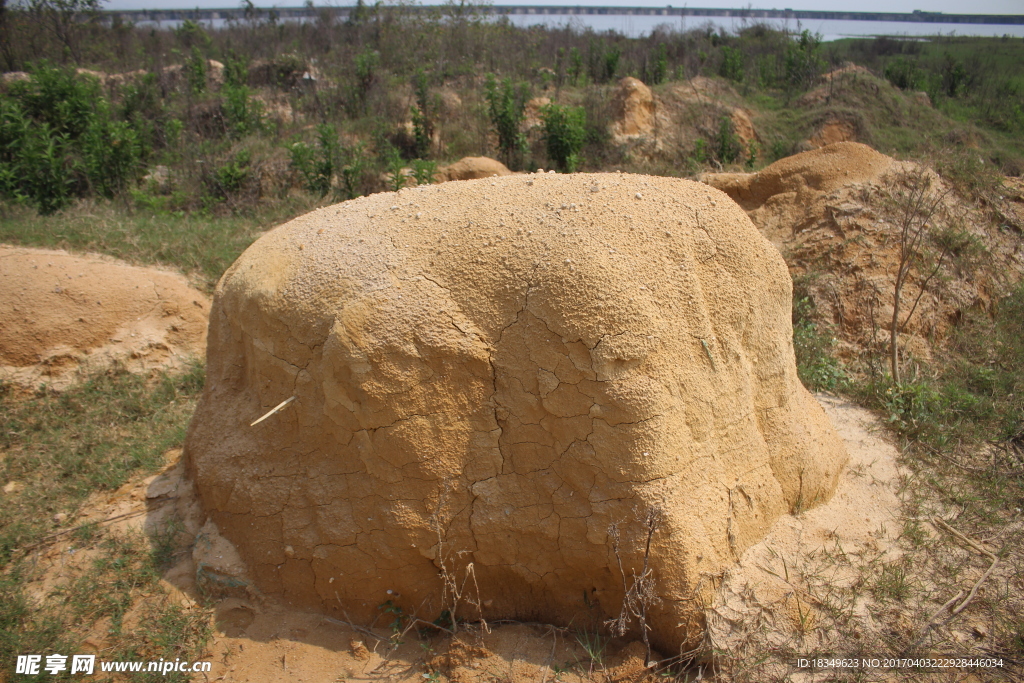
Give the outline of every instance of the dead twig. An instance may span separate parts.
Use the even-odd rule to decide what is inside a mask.
[[[958,531],[939,517],[933,517],[931,521],[936,527],[953,535],[980,553],[991,559],[996,560],[996,555],[977,542]]]
[[[324,615],[323,620],[333,624],[346,627],[373,638],[379,642],[388,642],[388,639],[377,635],[367,628],[357,625],[347,619],[347,613],[346,615],[346,620],[342,620],[331,617],[325,616]]]
[[[943,520],[934,516],[931,521],[937,528],[949,533],[992,561],[987,569],[964,597],[964,593],[962,589],[933,614],[919,631],[915,640],[906,648],[901,656],[906,656],[913,652],[933,629],[944,626],[957,616],[963,612],[976,596],[979,589],[990,577],[1000,562],[998,555],[985,548],[981,544],[958,531]],[[950,615],[939,623],[938,618],[949,609]]]

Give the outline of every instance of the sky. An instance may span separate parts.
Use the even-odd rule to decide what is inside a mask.
[[[728,0],[698,0],[694,2],[684,2],[673,0],[664,5],[712,8],[734,8],[818,10],[837,10],[891,12],[911,12],[916,9],[948,13],[995,14],[1024,14],[1024,0],[851,0],[846,3],[824,0],[764,0],[760,2]],[[178,9],[239,7],[241,2],[229,0],[108,0],[101,5],[106,9]],[[494,0],[494,5],[538,5],[639,6],[643,7],[664,6],[657,0]],[[259,8],[303,6],[303,0],[254,0],[254,4]],[[354,0],[314,0],[316,6],[349,6],[355,4]],[[443,4],[443,0],[420,0],[419,4]]]

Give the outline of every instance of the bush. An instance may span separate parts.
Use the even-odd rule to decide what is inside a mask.
[[[813,320],[814,305],[806,289],[806,281],[794,281],[794,293],[792,313],[794,351],[796,356],[798,376],[805,385],[813,391],[837,391],[846,388],[850,382],[848,376],[842,365],[833,355],[836,340],[830,335],[821,331],[818,324]]]
[[[666,45],[663,43],[659,43],[655,51],[651,66],[645,75],[648,83],[655,85],[662,83],[666,80],[669,70],[668,58]]]
[[[821,37],[815,34],[811,34],[809,30],[804,30],[796,40],[789,43],[784,52],[785,76],[787,86],[792,89],[803,89],[809,87],[820,74],[826,64],[820,56]]]
[[[743,53],[738,49],[732,48],[728,46],[723,46],[722,51],[722,62],[719,73],[724,78],[737,82],[741,82],[744,76],[743,61]]]
[[[717,158],[721,163],[726,164],[735,162],[740,156],[743,151],[741,142],[735,134],[734,125],[730,116],[721,116],[719,129],[715,139],[715,150]]]
[[[263,116],[263,108],[261,102],[253,98],[248,87],[243,85],[225,85],[221,90],[223,97],[222,110],[229,134],[237,139],[262,130],[264,121]]]
[[[134,121],[118,120],[109,102],[102,95],[95,80],[75,73],[43,65],[34,72],[28,81],[16,83],[7,94],[0,95],[0,192],[4,197],[36,206],[41,213],[50,214],[63,208],[74,196],[86,196],[92,193],[112,197],[138,178],[143,170],[146,153]]]
[[[923,73],[919,70],[914,62],[901,56],[894,59],[887,64],[884,71],[885,78],[896,87],[902,90],[906,90],[914,91],[922,89],[923,83]]]
[[[336,129],[332,126],[325,124],[317,126],[317,142],[314,146],[301,141],[292,144],[289,148],[291,159],[291,166],[301,174],[307,191],[314,193],[321,197],[326,196],[331,189],[333,176],[340,160],[341,150]]]
[[[428,84],[428,80],[424,71],[420,69],[415,74],[413,80],[413,86],[416,102],[411,108],[411,118],[413,126],[415,154],[417,158],[423,158],[429,155],[433,130],[433,121],[429,113],[430,108]]]
[[[241,192],[252,177],[251,162],[251,153],[247,150],[242,150],[232,160],[216,169],[213,174],[212,183],[213,195],[219,199],[229,200]]]
[[[493,74],[489,74],[485,84],[485,96],[488,103],[488,112],[498,138],[498,147],[505,163],[513,170],[519,170],[520,158],[526,147],[526,139],[521,129],[524,117],[525,105],[528,94],[528,85],[522,84],[517,88],[509,77],[499,84]]]
[[[543,133],[549,158],[561,172],[572,173],[578,169],[581,161],[579,154],[586,139],[587,132],[585,111],[583,107],[573,107],[550,104],[543,107],[540,112],[543,123]]]
[[[196,95],[202,94],[206,89],[207,67],[207,61],[198,47],[193,47],[190,56],[186,61],[184,65],[185,75],[189,93]]]

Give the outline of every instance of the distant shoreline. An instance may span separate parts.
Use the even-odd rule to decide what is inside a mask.
[[[513,16],[574,15],[588,16],[689,17],[725,18],[755,20],[784,20],[869,21],[917,24],[1024,25],[1024,14],[1010,15],[982,14],[947,14],[936,12],[915,11],[911,13],[802,10],[732,9],[676,7],[640,7],[568,5],[558,6],[514,5],[471,6],[467,11],[481,14]],[[316,17],[325,11],[339,17],[347,17],[356,7],[289,7],[257,8],[253,11],[238,7],[214,9],[179,9],[101,10],[100,15],[110,21],[117,17],[124,21],[139,23],[191,20],[195,21],[240,20],[273,17],[279,20],[299,20]],[[433,5],[406,6],[401,10],[412,13],[430,12],[458,13],[459,7]]]

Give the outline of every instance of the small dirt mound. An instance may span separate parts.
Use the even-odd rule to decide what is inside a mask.
[[[792,212],[805,204],[806,199],[820,196],[850,184],[875,181],[891,168],[893,160],[865,145],[854,143],[839,143],[821,149],[785,158],[755,173],[743,174],[704,174],[702,181],[725,192],[748,213],[759,212],[757,216],[751,216],[760,229],[774,242],[786,239],[789,234],[775,235],[771,229],[777,222],[770,220],[778,214],[781,231],[787,234],[792,226]]]
[[[512,175],[512,171],[499,161],[486,157],[465,157],[459,161],[439,169],[437,173],[439,179],[443,181],[471,180],[496,176],[503,176]]]
[[[808,140],[810,148],[819,148],[842,142],[855,142],[857,139],[857,129],[855,125],[849,121],[840,119],[830,118],[824,122],[812,136]]]
[[[117,361],[124,361],[130,369],[141,370],[184,365],[188,358],[204,354],[209,301],[205,295],[190,286],[182,275],[156,269],[136,267],[100,256],[74,256],[62,251],[28,249],[0,245],[0,327],[0,379],[25,387],[34,387],[44,382],[58,388],[73,382],[79,369],[98,369]]]
[[[612,107],[614,119],[611,129],[612,139],[619,143],[631,137],[651,135],[655,129],[655,102],[650,88],[638,79],[631,77],[621,79],[612,100]]]
[[[729,120],[739,148],[736,161],[747,160],[752,144],[760,140],[754,121],[754,113],[741,107],[742,100],[736,91],[726,83],[698,76],[692,80],[659,87],[654,91],[635,78],[625,78],[619,84],[613,96],[611,108],[612,118],[608,131],[614,143],[628,149],[631,156],[653,162],[678,163],[680,153],[689,154],[701,140],[705,144],[715,139],[722,129],[723,120]]]

